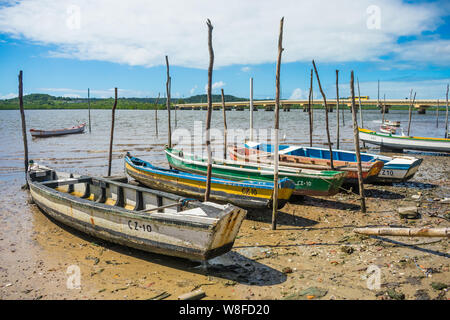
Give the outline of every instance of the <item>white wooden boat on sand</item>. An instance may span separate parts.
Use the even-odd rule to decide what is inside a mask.
[[[366,129],[359,128],[359,137],[362,141],[380,146],[388,149],[402,151],[403,149],[414,150],[438,152],[450,152],[450,139],[441,138],[421,137],[394,135],[386,133],[380,133]]]
[[[209,202],[201,202],[171,194],[113,180],[58,172],[43,166],[30,162],[27,178],[29,184],[31,196],[37,206],[50,216],[60,222],[95,237],[123,245],[151,252],[195,260],[207,260],[225,253],[231,249],[247,211],[233,205],[220,205]]]
[[[47,137],[64,135],[71,134],[83,133],[85,129],[85,123],[79,125],[68,128],[52,130],[46,130],[30,129],[30,132],[33,137]]]

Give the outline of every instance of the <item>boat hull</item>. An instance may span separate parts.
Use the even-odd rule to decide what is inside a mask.
[[[339,192],[342,184],[346,176],[346,172],[337,172],[331,171],[321,175],[318,171],[310,170],[308,174],[301,173],[304,169],[286,168],[279,167],[279,179],[286,178],[292,180],[295,184],[294,195],[301,195],[331,196]],[[246,163],[219,162],[219,160],[215,160],[212,166],[211,172],[214,177],[240,181],[241,180],[270,181],[274,181],[274,171],[273,167],[260,165],[256,164]],[[204,159],[200,160],[194,160],[192,156],[182,154],[182,152],[175,150],[166,149],[166,155],[170,166],[179,170],[192,173],[206,175],[207,169],[207,163]]]
[[[417,171],[423,159],[413,158],[415,157],[399,156],[391,157],[367,153],[361,153],[361,158],[363,162],[369,162],[380,161],[384,163],[384,165],[378,173],[377,175],[372,176],[370,180],[366,180],[365,182],[369,183],[384,182],[382,183],[403,182],[412,178]],[[314,147],[303,147],[299,146],[298,148],[303,149],[303,152],[308,153],[310,157],[316,159],[320,156],[319,161],[323,157],[329,158],[329,150],[327,149]],[[354,151],[340,150],[333,150],[333,155],[334,159],[341,159],[347,162],[356,162],[356,155]],[[259,148],[265,150],[269,145],[253,142],[247,142],[245,146],[252,149]],[[290,147],[281,145],[281,148]]]
[[[82,124],[82,125],[71,128],[66,129],[54,130],[42,130],[30,129],[30,134],[34,137],[48,137],[65,135],[83,133],[85,129],[85,124]]]
[[[107,187],[105,202],[99,203],[101,197],[98,193],[102,188],[91,185],[92,194],[87,198],[76,197],[77,189],[82,187],[77,185],[74,192],[68,193],[55,190],[29,179],[30,193],[36,205],[49,216],[66,225],[94,237],[149,252],[179,257],[194,260],[207,260],[229,251],[233,245],[236,236],[246,212],[241,209],[231,205],[223,207],[223,212],[214,219],[197,216],[188,216],[189,210],[177,212],[155,212],[151,214],[146,214],[130,209],[134,205],[131,200],[134,191],[143,193],[144,200],[157,194],[146,194],[147,189],[131,186],[129,190],[127,184],[111,184],[106,180],[102,181]],[[123,188],[121,192],[132,196],[123,203],[124,208],[117,205],[120,190],[113,187]],[[164,201],[176,203],[178,198],[164,198]],[[199,210],[204,213],[206,206]]]
[[[359,128],[359,136],[361,140],[367,143],[374,144],[388,149],[395,150],[403,151],[403,149],[424,151],[439,152],[443,152],[450,153],[450,139],[429,138],[419,137],[397,136],[388,134],[378,133],[374,131],[370,130],[364,129]]]
[[[330,159],[321,159],[298,156],[287,154],[279,155],[279,165],[282,166],[308,169],[315,170],[331,170]],[[231,159],[248,162],[264,163],[269,165],[273,165],[273,154],[271,153],[255,149],[247,148],[230,147],[229,152]],[[346,184],[358,184],[358,172],[357,163],[354,163],[345,161],[333,160],[334,170],[343,171],[347,173],[344,182]],[[383,162],[379,161],[368,163],[362,163],[362,177],[364,183],[368,183],[376,178],[384,164]]]
[[[186,174],[180,174],[173,170],[168,170],[165,172],[143,168],[133,163],[132,158],[126,156],[125,161],[125,172],[132,178],[149,187],[164,191],[200,199],[204,199],[206,187],[206,178],[203,176],[197,176]],[[222,203],[232,203],[241,207],[257,209],[271,208],[273,201],[273,184],[260,184],[252,182],[247,183],[243,182],[239,183],[220,179],[211,179],[210,199]],[[278,205],[280,209],[286,204],[293,192],[294,185],[290,180],[280,182],[278,193],[279,199]]]

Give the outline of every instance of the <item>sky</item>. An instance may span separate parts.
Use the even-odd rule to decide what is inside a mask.
[[[275,95],[275,77],[280,19],[284,16],[283,49],[281,71],[281,99],[307,99],[313,58],[318,69],[322,86],[328,98],[336,98],[336,70],[339,70],[339,88],[341,97],[349,96],[350,73],[353,69],[360,84],[361,94],[376,98],[378,79],[380,83],[380,96],[389,99],[405,99],[412,88],[417,94],[416,99],[445,99],[446,87],[450,80],[450,1],[350,0],[321,0],[315,1],[293,0],[166,0],[162,1],[146,0],[95,0],[0,0],[0,100],[17,96],[17,77],[20,69],[24,72],[24,94],[39,93],[70,97],[86,97],[88,87],[92,97],[112,97],[117,86],[120,97],[153,97],[165,95],[166,72],[165,55],[169,59],[172,82],[171,96],[175,99],[205,93],[208,79],[207,69],[209,61],[206,20],[210,19],[214,28],[212,37],[214,53],[213,94],[219,94],[222,88],[226,94],[249,98],[249,77],[254,79],[254,99],[273,99]],[[314,98],[321,97],[314,77]]]

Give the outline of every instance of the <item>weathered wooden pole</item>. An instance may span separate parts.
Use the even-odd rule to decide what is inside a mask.
[[[165,56],[166,62],[167,77],[166,84],[166,105],[168,113],[168,147],[171,148],[172,148],[171,136],[171,118],[170,105],[171,101],[170,92],[170,81],[169,64],[168,57],[167,55]]]
[[[330,136],[329,125],[328,114],[328,110],[325,93],[324,92],[322,88],[316,66],[314,60],[312,62],[315,72],[321,94],[322,94],[325,106],[325,115],[326,127],[327,137],[330,155],[330,162],[331,170],[334,170],[333,157],[332,146]]]
[[[253,141],[253,78],[250,78],[250,107],[249,105],[250,113],[250,140]]]
[[[90,90],[88,87],[88,115],[89,129],[90,134],[91,132],[91,121],[90,106]]]
[[[412,116],[412,108],[415,101],[416,93],[415,91],[414,93],[414,97],[409,107],[409,114],[408,129],[407,134],[409,137],[410,133],[410,128]],[[412,94],[412,89],[411,92]]]
[[[338,80],[338,76],[339,70],[336,70],[336,94],[337,112],[336,116],[337,122],[337,130],[336,145],[336,149],[339,149],[339,134],[340,129],[339,112],[339,95]]]
[[[384,96],[384,100],[382,108],[382,124],[384,124],[385,114],[385,93]]]
[[[448,138],[448,108],[449,110],[448,105],[448,98],[449,88],[449,84],[447,85],[446,96],[446,114],[445,131],[445,138]]]
[[[438,128],[439,116],[439,99],[437,100],[436,115],[436,128]]]
[[[113,137],[114,133],[115,113],[116,108],[117,104],[117,86],[115,89],[115,99],[114,104],[112,110],[112,117],[111,128],[110,139],[109,152],[108,171],[108,176],[111,176],[112,156]]]
[[[21,116],[22,129],[22,133],[24,146],[24,161],[25,179],[27,174],[29,161],[28,158],[28,149],[27,138],[26,123],[24,110],[23,101],[23,74],[22,70],[20,70],[18,78],[19,83],[18,90],[19,107]],[[25,185],[27,189],[28,187],[28,182],[26,178],[26,184]]]
[[[309,133],[310,147],[312,147],[312,143],[313,125],[313,116],[312,112],[313,112],[311,101],[312,103],[313,85],[313,71],[311,68],[310,73],[310,86],[308,103],[308,107],[309,125]]]
[[[212,98],[211,94],[212,86],[212,77],[214,58],[214,53],[212,45],[212,33],[213,27],[210,20],[207,18],[208,34],[208,40],[209,58],[208,77],[207,98],[208,106],[207,110],[206,129],[206,144],[208,157],[207,176],[206,187],[205,192],[204,201],[208,201],[209,199],[211,184],[212,159],[212,155],[210,141],[210,129],[212,109]]]
[[[155,129],[157,136],[158,134],[158,114],[157,116],[158,108],[158,104],[160,97],[160,93],[158,93],[158,95],[155,105]]]
[[[222,87],[221,92],[221,93],[223,112],[224,131],[224,159],[228,158],[227,157],[227,132],[226,113],[226,109],[224,95],[224,91]]]
[[[283,50],[284,50],[282,46],[283,30],[284,16],[280,21],[279,37],[278,42],[278,51],[276,71],[276,87],[275,110],[275,114],[274,133],[275,137],[274,148],[274,187],[272,219],[272,230],[276,230],[277,221],[278,205],[278,168],[279,158],[278,154],[279,142],[279,121],[280,99],[280,81],[281,59]]]
[[[354,89],[354,75],[352,70],[351,73],[351,78],[350,82],[351,96],[352,101],[351,102],[352,112],[353,126],[354,136],[355,152],[357,161],[358,173],[358,181],[360,197],[361,205],[361,212],[364,213],[366,212],[366,208],[363,183],[362,174],[361,157],[360,153],[359,136],[359,132],[357,123],[356,112],[355,100]]]
[[[371,228],[370,227],[366,228],[355,228],[353,231],[356,233],[369,235],[384,236],[397,236],[420,237],[450,237],[450,228],[402,228],[380,227],[375,227]]]

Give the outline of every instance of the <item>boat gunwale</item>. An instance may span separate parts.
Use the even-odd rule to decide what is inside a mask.
[[[56,198],[69,203],[75,203],[83,207],[83,206],[94,210],[100,210],[109,214],[135,219],[141,219],[149,221],[153,221],[160,223],[179,225],[187,225],[196,228],[208,229],[213,227],[226,215],[228,211],[233,210],[238,207],[234,206],[225,206],[223,210],[212,206],[207,207],[212,208],[215,210],[222,211],[215,217],[205,217],[193,216],[193,217],[210,219],[212,223],[207,222],[189,221],[176,219],[176,214],[167,213],[149,214],[141,213],[137,211],[131,210],[121,207],[98,202],[78,197],[68,193],[59,191],[50,187],[46,186],[41,183],[33,181],[30,176],[29,181],[30,186],[39,190],[48,196]],[[199,201],[195,200],[199,203],[190,203],[197,207],[207,206]],[[163,214],[173,215],[163,218]],[[111,181],[107,179],[101,179],[106,180],[109,184]],[[188,199],[186,198],[180,196],[180,199]],[[162,191],[154,190],[163,193]]]

